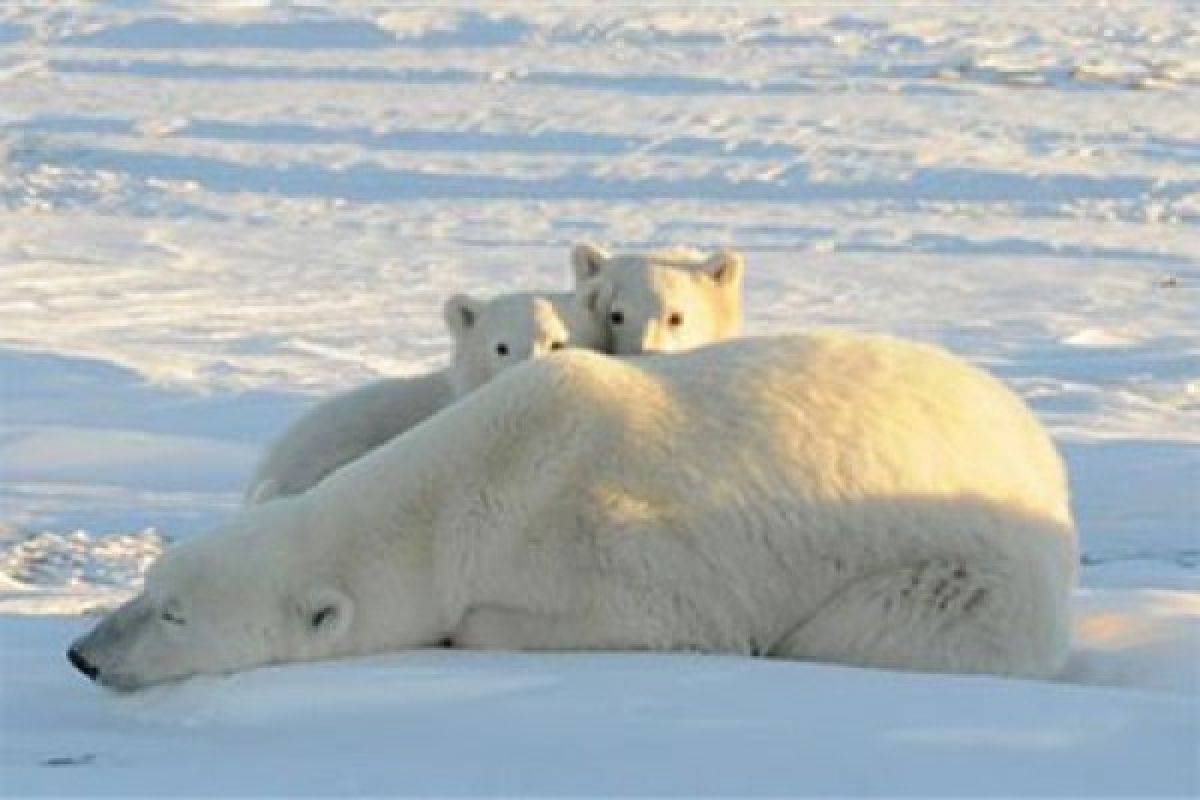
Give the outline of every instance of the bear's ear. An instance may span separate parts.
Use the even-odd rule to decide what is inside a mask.
[[[594,316],[607,315],[607,307],[611,304],[613,291],[611,281],[601,279],[582,282],[577,286],[575,295],[577,305],[581,307]]]
[[[718,286],[729,287],[740,285],[744,271],[744,261],[740,253],[730,249],[722,249],[707,259],[700,267],[701,271],[712,279]]]
[[[610,254],[594,245],[589,243],[582,243],[575,246],[572,251],[571,257],[576,286],[578,287],[601,272],[611,258]]]
[[[482,303],[466,294],[457,294],[446,300],[443,311],[445,323],[454,336],[460,335],[475,325],[482,309]]]
[[[323,588],[309,593],[300,603],[298,609],[301,616],[301,624],[310,636],[330,637],[344,633],[351,623],[354,609],[353,604],[349,597],[341,591],[331,588]]]

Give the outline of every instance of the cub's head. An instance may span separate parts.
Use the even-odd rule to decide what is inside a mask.
[[[445,322],[454,339],[455,349],[452,374],[458,394],[469,392],[489,381],[502,371],[529,358],[537,358],[567,347],[602,348],[604,329],[569,296],[517,293],[499,296],[485,301],[461,294],[451,297],[444,306]]]
[[[105,687],[127,691],[193,675],[225,673],[262,665],[338,657],[379,651],[436,637],[424,628],[428,614],[420,599],[391,606],[385,601],[396,593],[397,576],[371,575],[372,563],[384,561],[374,553],[363,556],[364,567],[352,566],[297,528],[298,521],[287,515],[291,497],[243,511],[227,529],[171,547],[147,573],[143,592],[104,618],[69,647],[68,658],[76,668]],[[401,576],[402,585],[419,586],[419,579]],[[267,531],[283,523],[276,536]]]
[[[709,256],[688,250],[673,250],[641,255],[611,255],[589,243],[574,247],[572,259],[577,285],[577,300],[597,323],[607,328],[609,345],[613,353],[673,352],[689,349],[736,335],[740,328],[743,258],[735,251],[723,250]]]

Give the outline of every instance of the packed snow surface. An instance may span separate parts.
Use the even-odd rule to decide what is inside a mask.
[[[468,7],[278,0],[131,0],[119,3],[17,0],[0,5],[0,787],[5,795],[420,794],[1198,794],[1200,776],[1200,3],[1177,0],[1108,3],[539,6],[496,2]],[[319,397],[376,378],[439,367],[450,348],[438,311],[450,292],[566,287],[568,247],[584,239],[623,249],[733,245],[746,253],[748,334],[822,325],[884,331],[941,343],[1004,376],[1036,409],[1067,456],[1083,547],[1074,657],[1059,683],[1038,683],[687,655],[406,653],[200,679],[123,698],[100,691],[71,672],[61,653],[97,612],[122,601],[168,542],[207,531],[233,511],[261,446]]]

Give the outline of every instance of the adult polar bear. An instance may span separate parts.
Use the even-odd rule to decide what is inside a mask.
[[[241,511],[222,532],[173,547],[149,573],[143,593],[102,622],[68,651],[73,664],[108,686],[128,689],[197,673],[425,646],[451,637],[460,646],[523,649],[693,649],[904,668],[1046,677],[1060,669],[1068,646],[1068,599],[1074,581],[1075,543],[1063,468],[1053,445],[1027,408],[999,382],[940,349],[876,336],[830,332],[726,342],[686,353],[623,359],[574,350],[515,367],[464,400],[296,496]]]

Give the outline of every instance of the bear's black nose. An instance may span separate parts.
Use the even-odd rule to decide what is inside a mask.
[[[90,679],[95,680],[98,674],[99,670],[87,660],[77,648],[72,647],[67,650],[67,656],[70,663],[87,677]]]

